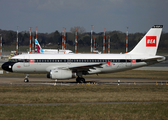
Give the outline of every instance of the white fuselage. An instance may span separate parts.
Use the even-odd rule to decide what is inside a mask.
[[[126,70],[143,66],[150,64],[153,64],[153,62],[148,63],[140,60],[147,58],[146,57],[146,56],[133,55],[125,54],[65,54],[57,54],[53,55],[49,54],[26,54],[24,55],[16,56],[11,59],[15,60],[15,59],[19,60],[13,65],[12,70],[14,72],[33,73],[45,73],[50,72],[50,70],[58,68],[68,68],[81,66],[85,66],[97,64],[102,64],[101,67],[98,67],[90,68],[88,73],[91,74],[97,73],[114,72],[119,71]],[[110,64],[108,64],[106,63],[110,61],[111,61]],[[28,61],[26,62],[25,60],[27,59]],[[20,59],[21,62],[19,62]]]

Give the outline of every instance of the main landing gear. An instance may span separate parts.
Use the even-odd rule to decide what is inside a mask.
[[[79,77],[79,75],[76,79],[76,82],[79,83],[85,83],[85,79],[83,77]]]
[[[25,83],[29,82],[28,78],[29,74],[26,74],[26,76],[24,80]]]

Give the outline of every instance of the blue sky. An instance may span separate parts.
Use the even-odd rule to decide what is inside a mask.
[[[64,26],[68,32],[71,27],[80,26],[85,28],[86,32],[90,32],[91,28],[91,25],[94,25],[93,31],[98,33],[99,32],[103,32],[105,27],[107,31],[111,31],[115,30],[125,32],[127,27],[129,27],[129,33],[142,32],[147,32],[152,26],[156,24],[160,24],[164,25],[163,31],[168,33],[168,0],[0,0],[0,29],[5,30],[12,30],[16,31],[19,25],[19,31],[29,31],[29,28],[32,27],[32,31],[35,31],[36,26],[38,26],[38,32],[45,33],[50,33],[57,30],[61,32]]]

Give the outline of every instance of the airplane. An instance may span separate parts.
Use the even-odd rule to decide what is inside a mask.
[[[51,53],[65,54],[74,53],[70,50],[66,50],[58,49],[60,50],[56,49],[42,49],[37,39],[35,39],[35,43],[36,49],[35,51],[38,53],[48,53],[46,54]]]
[[[12,57],[10,60],[2,65],[2,69],[10,72],[21,73],[25,73],[29,74],[34,73],[46,73],[48,78],[55,80],[60,80],[67,79],[76,78],[76,82],[80,83],[84,83],[85,82],[85,78],[83,78],[83,75],[96,74],[107,73],[111,73],[123,71],[154,64],[166,60],[166,57],[156,55],[160,39],[160,36],[162,31],[163,25],[154,25],[139,42],[130,52],[122,54],[56,54],[58,55],[52,54],[24,54]],[[27,74],[23,82],[29,82]]]

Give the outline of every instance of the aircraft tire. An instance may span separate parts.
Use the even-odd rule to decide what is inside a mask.
[[[77,77],[76,80],[77,83],[85,83],[85,79],[82,77]]]
[[[25,83],[29,82],[29,81],[26,77],[24,80]]]
[[[84,78],[80,78],[79,82],[81,83],[85,83],[85,79]]]

